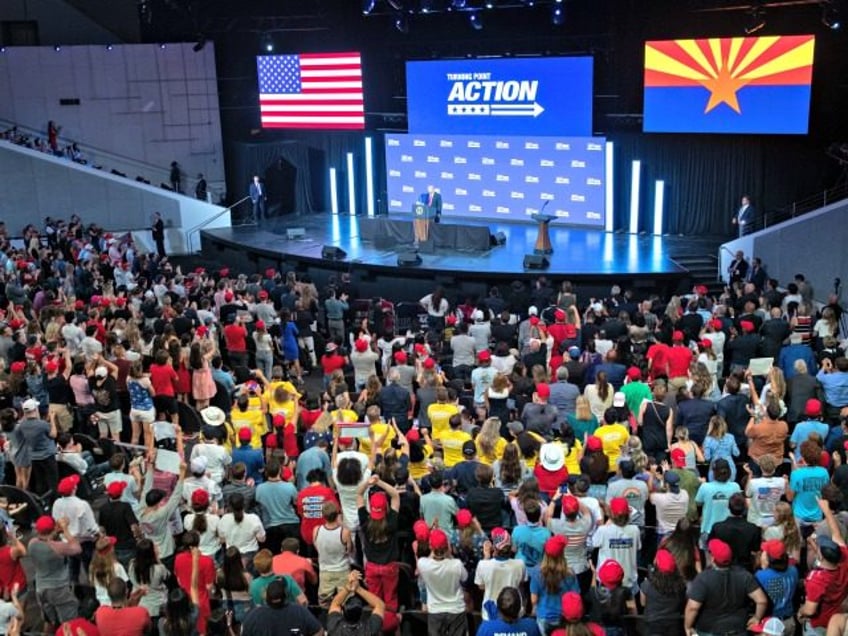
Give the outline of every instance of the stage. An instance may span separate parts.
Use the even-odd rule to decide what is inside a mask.
[[[403,226],[395,221],[409,220],[409,241],[396,237],[387,245],[384,232],[382,240],[365,240],[366,235],[374,238],[374,225],[381,220],[329,214],[290,216],[264,221],[258,225],[206,230],[201,232],[202,256],[246,271],[263,271],[268,267],[309,271],[316,280],[324,273],[354,270],[362,280],[386,280],[390,278],[425,281],[432,286],[434,280],[482,285],[503,284],[517,279],[527,281],[543,274],[555,280],[568,279],[581,284],[585,292],[586,285],[607,288],[612,283],[644,289],[656,288],[657,293],[673,293],[680,285],[688,282],[689,270],[673,258],[674,253],[716,253],[715,241],[686,237],[656,237],[613,233],[551,224],[550,232],[554,253],[548,256],[549,266],[541,270],[524,268],[524,256],[533,252],[537,229],[534,223],[481,222],[477,220],[442,218],[442,233],[463,235],[462,231],[450,232],[449,225],[465,226],[457,229],[473,234],[474,229],[504,234],[505,243],[482,250],[436,248],[430,253],[421,249],[419,265],[398,265],[398,254],[408,255],[412,250],[412,216],[392,215],[393,228]],[[324,246],[340,248],[346,255],[337,261],[324,258]],[[300,238],[288,238],[286,230],[304,229]]]

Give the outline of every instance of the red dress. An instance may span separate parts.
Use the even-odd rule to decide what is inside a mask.
[[[176,369],[177,373],[177,394],[186,394],[191,393],[192,389],[191,373],[190,372],[183,361],[181,361],[179,367]]]

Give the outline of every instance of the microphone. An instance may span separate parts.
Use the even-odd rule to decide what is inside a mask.
[[[550,203],[550,199],[549,199],[545,201],[544,202],[540,210],[540,214],[545,211],[546,206]]]

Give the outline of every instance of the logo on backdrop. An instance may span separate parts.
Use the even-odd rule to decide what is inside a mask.
[[[545,201],[550,202],[545,211],[573,224],[598,227],[603,224],[605,163],[604,140],[596,138],[513,138],[481,136],[465,136],[387,135],[385,143],[389,210],[393,212],[409,212],[413,203],[431,184],[441,189],[444,198],[443,213],[455,215],[522,219],[539,211]],[[414,169],[407,168],[403,163],[411,163]],[[428,164],[433,166],[433,170],[424,170]]]
[[[465,134],[530,135],[587,136],[591,134],[592,116],[592,71],[593,61],[591,57],[541,57],[407,62],[407,95],[409,130],[416,134]]]

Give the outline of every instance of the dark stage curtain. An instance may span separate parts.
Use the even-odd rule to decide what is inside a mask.
[[[628,229],[632,161],[640,158],[642,166],[640,230],[650,232],[653,228],[654,184],[659,178],[665,181],[664,233],[691,235],[707,234],[712,235],[732,234],[734,229],[730,222],[743,194],[750,194],[762,224],[762,217],[794,201],[812,194],[809,183],[820,183],[824,189],[826,160],[821,149],[813,148],[803,140],[783,137],[698,135],[647,135],[633,134],[609,136],[609,140],[614,142],[616,183],[614,204],[617,229]],[[808,185],[797,191],[799,183]]]

